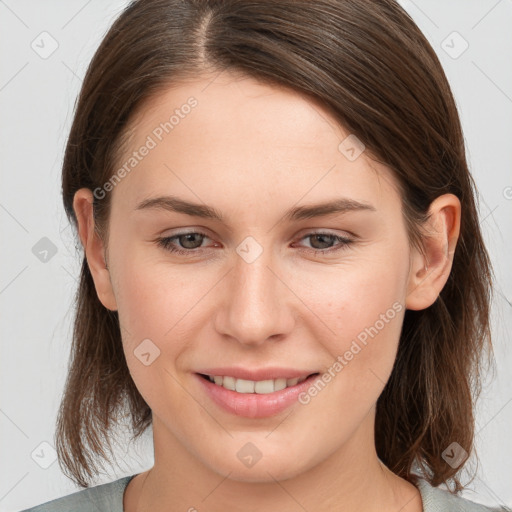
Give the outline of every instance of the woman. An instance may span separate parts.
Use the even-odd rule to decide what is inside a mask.
[[[474,445],[473,399],[478,395],[481,356],[490,351],[489,310],[492,271],[479,227],[473,182],[468,170],[460,122],[450,88],[435,52],[405,11],[394,1],[355,0],[291,1],[140,0],[131,3],[115,22],[95,54],[84,81],[68,143],[63,168],[63,203],[84,247],[71,364],[59,415],[56,444],[62,468],[76,483],[86,488],[111,444],[111,426],[128,415],[135,439],[152,425],[155,462],[152,469],[30,509],[34,511],[303,510],[385,511],[490,510],[455,495],[463,488],[459,476]],[[450,484],[452,493],[436,486]]]

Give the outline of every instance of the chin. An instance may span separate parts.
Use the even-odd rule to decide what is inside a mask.
[[[272,460],[264,462],[262,458],[257,464],[250,468],[239,467],[241,465],[234,465],[230,462],[225,464],[222,464],[213,469],[219,474],[223,476],[229,475],[230,480],[246,483],[275,483],[276,480],[281,481],[296,477],[306,469],[297,465],[297,460],[290,459],[291,466],[286,469],[282,467],[282,461],[278,464],[274,464]]]
[[[285,447],[278,448],[259,442],[260,450],[255,443],[248,442],[236,443],[236,448],[227,448],[219,453],[212,454],[207,459],[203,456],[203,463],[208,466],[211,470],[224,477],[228,475],[230,480],[251,483],[273,483],[277,480],[281,481],[293,478],[309,469],[315,463],[311,460],[310,465],[302,453],[299,457],[295,450],[287,451]]]

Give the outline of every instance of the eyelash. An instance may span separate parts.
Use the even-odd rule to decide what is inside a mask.
[[[172,253],[185,256],[192,256],[202,249],[199,248],[193,249],[179,249],[172,245],[174,240],[182,236],[197,234],[205,237],[210,238],[206,233],[199,231],[190,231],[167,237],[160,238],[156,240],[157,245]],[[314,236],[325,236],[333,238],[333,239],[341,244],[337,247],[325,249],[309,249],[316,254],[329,254],[333,252],[337,252],[345,249],[355,241],[348,238],[324,232],[312,232],[300,238],[299,240]]]

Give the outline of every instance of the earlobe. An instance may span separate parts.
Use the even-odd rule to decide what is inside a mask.
[[[105,258],[104,244],[95,229],[95,222],[93,212],[93,196],[91,190],[86,188],[82,188],[75,193],[73,204],[74,211],[77,218],[79,235],[86,257],[89,268],[94,281],[95,286],[98,297],[102,304],[108,309],[113,311],[117,310],[117,306],[111,282],[109,270],[106,263]]]
[[[435,302],[447,281],[452,267],[455,250],[460,230],[461,205],[459,200],[454,194],[445,194],[435,199],[431,204],[429,210],[429,219],[423,227],[427,234],[422,239],[424,251],[414,248],[412,252],[407,293],[405,304],[407,309],[420,310],[427,308]]]

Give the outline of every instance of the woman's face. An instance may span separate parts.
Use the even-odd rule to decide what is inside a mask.
[[[240,481],[262,481],[290,478],[336,455],[352,461],[373,450],[374,407],[391,372],[409,292],[411,253],[395,180],[388,169],[371,161],[350,133],[342,130],[325,109],[295,93],[224,72],[213,81],[214,76],[177,86],[150,100],[132,123],[133,131],[117,169],[124,167],[113,187],[107,258],[127,362],[135,384],[153,412],[156,459],[171,448],[177,458],[180,451],[215,472]],[[312,376],[305,381],[279,391],[287,378]],[[198,374],[226,377],[219,386]],[[336,203],[339,209],[319,206]]]

